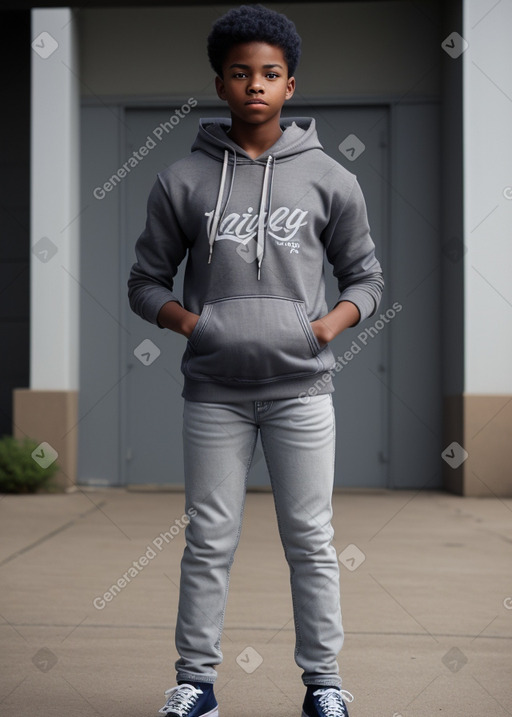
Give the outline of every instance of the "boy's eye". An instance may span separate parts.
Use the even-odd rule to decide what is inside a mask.
[[[248,73],[241,71],[234,73],[232,77],[235,79],[244,79],[248,77]],[[279,76],[277,73],[273,72],[268,72],[266,75],[267,78],[272,80],[278,78]]]

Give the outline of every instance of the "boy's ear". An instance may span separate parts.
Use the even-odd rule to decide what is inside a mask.
[[[287,88],[285,97],[285,101],[291,99],[294,93],[296,84],[294,76],[287,79]]]
[[[218,96],[220,99],[226,101],[226,98],[225,87],[223,79],[221,78],[217,75],[215,78],[215,85]]]

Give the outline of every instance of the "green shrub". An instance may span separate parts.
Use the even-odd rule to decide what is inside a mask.
[[[33,493],[45,489],[52,489],[52,479],[59,469],[57,462],[53,462],[47,468],[42,468],[32,455],[39,444],[31,438],[19,439],[9,436],[3,436],[0,440],[0,493]]]

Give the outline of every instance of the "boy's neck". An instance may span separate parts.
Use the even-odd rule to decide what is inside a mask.
[[[228,133],[229,137],[245,151],[253,160],[273,146],[283,133],[280,126],[280,118],[278,115],[272,123],[256,124],[245,123],[232,116],[232,124]]]

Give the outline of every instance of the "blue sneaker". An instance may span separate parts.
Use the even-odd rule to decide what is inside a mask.
[[[167,698],[166,704],[158,712],[171,717],[218,717],[218,705],[213,690],[213,684],[205,683],[201,683],[200,687],[198,683],[193,684],[184,682],[166,691],[165,694]]]
[[[302,709],[302,717],[350,717],[344,700],[351,702],[355,699],[348,691],[339,689],[339,688],[310,685],[307,690]]]

